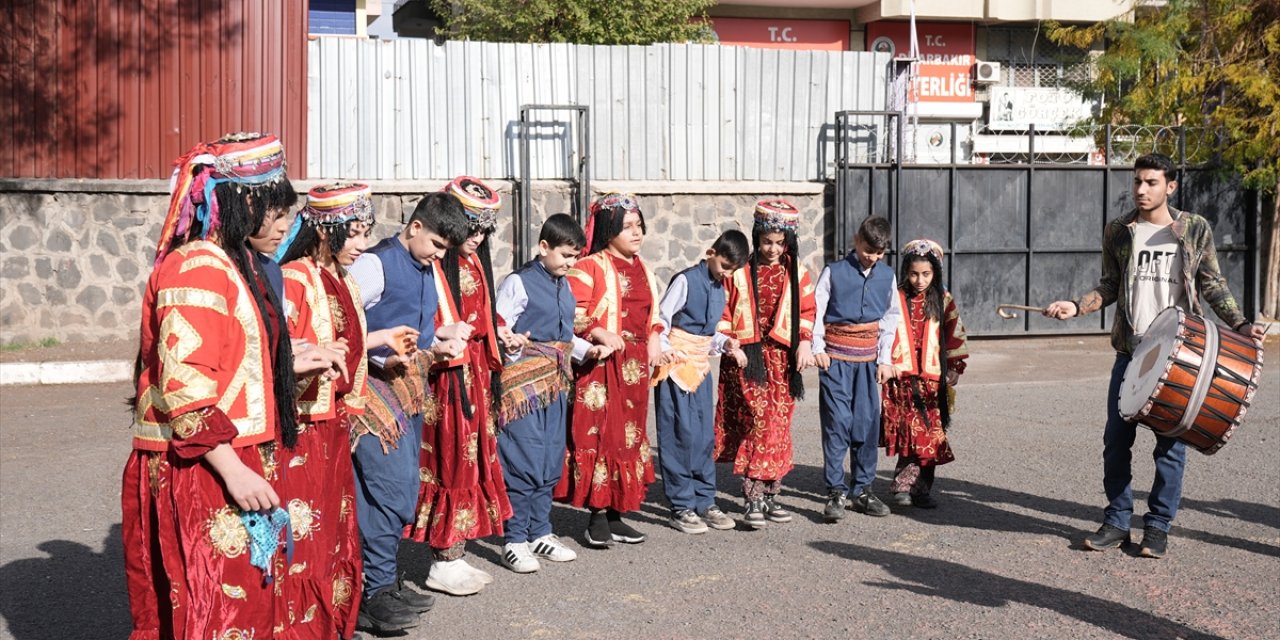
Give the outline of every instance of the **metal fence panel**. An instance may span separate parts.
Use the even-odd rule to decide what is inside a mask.
[[[521,104],[580,104],[591,108],[593,176],[603,180],[808,181],[827,177],[833,160],[831,113],[846,109],[883,109],[888,58],[882,53],[760,50],[716,45],[666,44],[643,47],[554,44],[506,44],[450,41],[441,46],[425,40],[403,39],[390,41],[318,38],[308,43],[312,150],[307,163],[311,177],[329,179],[446,179],[462,173],[488,178],[517,178],[516,124]],[[532,127],[531,175],[535,178],[563,178],[576,163],[571,122],[555,115],[544,115]]]

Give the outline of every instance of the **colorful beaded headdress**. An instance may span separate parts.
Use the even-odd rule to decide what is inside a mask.
[[[201,222],[201,239],[205,239],[220,226],[219,205],[213,194],[214,188],[219,184],[229,182],[248,189],[252,193],[255,188],[286,180],[286,165],[283,147],[275,135],[256,133],[237,133],[227,135],[215,142],[198,144],[175,161],[175,170],[170,183],[171,201],[158,243],[155,264],[159,264],[168,253],[174,239],[188,233],[194,222]]]
[[[780,199],[762,200],[757,203],[754,214],[754,227],[774,231],[796,231],[799,225],[800,213],[790,202]]]
[[[281,260],[295,240],[304,223],[314,226],[337,226],[353,221],[358,221],[370,225],[375,223],[374,211],[370,186],[359,183],[335,183],[314,187],[307,193],[307,202],[293,222],[285,238],[278,248],[274,256],[277,261]]]
[[[622,211],[624,216],[626,212],[640,211],[639,201],[634,194],[619,192],[607,192],[596,198],[589,207],[589,217],[584,230],[586,238],[586,249],[584,253],[589,252],[593,242],[593,237],[596,225],[597,216],[604,212],[606,216],[610,214],[616,209]]]
[[[903,256],[910,255],[918,255],[925,256],[931,254],[935,256],[939,263],[943,261],[944,253],[942,248],[937,242],[927,239],[917,239],[907,242],[902,248],[901,253]]]
[[[452,194],[460,200],[468,217],[471,228],[492,231],[496,226],[498,213],[501,207],[501,199],[497,192],[486,185],[478,179],[470,176],[459,176],[449,183],[442,191]]]

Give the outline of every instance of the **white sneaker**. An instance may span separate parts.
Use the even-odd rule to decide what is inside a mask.
[[[540,564],[531,551],[530,544],[526,543],[507,543],[504,547],[502,558],[503,564],[514,572],[523,574],[535,572],[540,568]]]
[[[487,585],[493,583],[494,579],[492,575],[481,569],[475,567],[465,562],[465,559],[460,558],[458,561],[463,563],[463,566],[484,584]]]
[[[457,596],[471,595],[477,593],[484,588],[485,584],[475,574],[468,570],[468,566],[460,559],[451,561],[437,561],[432,564],[425,584],[427,588],[433,590]]]
[[[536,557],[554,562],[567,562],[575,560],[577,556],[576,552],[563,544],[555,534],[547,534],[527,544],[532,548],[532,552]]]

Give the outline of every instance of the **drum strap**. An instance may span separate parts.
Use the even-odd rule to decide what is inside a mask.
[[[1176,437],[1189,429],[1199,417],[1200,411],[1210,389],[1216,373],[1220,339],[1218,325],[1206,318],[1202,321],[1205,328],[1205,346],[1204,351],[1201,355],[1201,362],[1189,400],[1175,433],[1163,434],[1172,437]]]

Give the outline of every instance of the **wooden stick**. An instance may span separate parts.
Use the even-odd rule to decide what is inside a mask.
[[[1002,304],[996,306],[996,311],[999,316],[1004,319],[1016,319],[1018,314],[1010,312],[1009,309],[1036,312],[1043,312],[1045,308],[1014,304]]]

